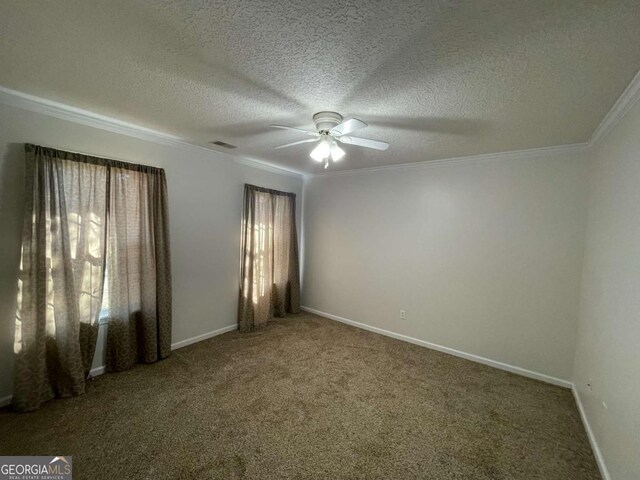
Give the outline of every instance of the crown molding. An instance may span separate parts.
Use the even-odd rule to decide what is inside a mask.
[[[278,174],[292,177],[300,179],[303,179],[305,174],[303,171],[282,167],[272,163],[257,159],[230,155],[235,162],[239,164],[272,172]],[[212,150],[204,149],[210,151]]]
[[[584,143],[545,147],[479,155],[392,165],[386,165],[375,167],[309,174],[304,175],[305,179],[310,178],[353,175],[357,175],[398,169],[421,168],[435,168],[444,166],[461,165],[470,163],[503,160],[512,160],[547,155],[557,155],[571,153],[585,153],[596,146],[615,126],[630,110],[640,98],[640,70],[632,80],[590,136],[588,142]]]
[[[632,80],[608,112],[597,127],[592,134],[588,143],[590,149],[600,142],[631,109],[640,98],[640,70]]]
[[[76,123],[116,133],[165,144],[170,144],[181,141],[178,137],[151,129],[92,112],[50,100],[0,86],[0,103],[10,106],[54,117]]]
[[[237,156],[229,153],[213,150],[197,144],[186,141],[177,136],[151,129],[86,110],[64,104],[0,86],[0,103],[9,106],[49,116],[79,124],[160,144],[180,148],[196,149],[201,152],[205,152],[215,157],[226,157],[241,165],[252,167],[278,174],[299,178],[303,178],[303,172],[286,168],[257,159]]]
[[[303,171],[287,168],[257,159],[237,156],[226,152],[215,151],[200,145],[183,140],[176,136],[137,125],[99,114],[0,86],[0,103],[96,128],[170,146],[197,149],[216,156],[224,156],[239,164],[297,178],[310,178],[366,174],[400,169],[419,168],[431,168],[501,160],[513,160],[540,156],[587,152],[601,141],[640,99],[640,72],[638,72],[593,132],[588,142],[584,143],[554,146],[468,156],[365,168],[316,173],[307,173]]]
[[[341,176],[358,175],[389,171],[419,168],[439,168],[447,166],[464,165],[475,163],[480,163],[498,161],[516,160],[530,158],[553,155],[565,155],[575,153],[586,153],[588,149],[588,143],[581,143],[577,144],[573,144],[527,149],[460,157],[390,165],[385,165],[366,168],[336,171],[313,174],[305,174],[305,178],[311,178]]]

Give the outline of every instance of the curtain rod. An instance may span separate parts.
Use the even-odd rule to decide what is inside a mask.
[[[265,187],[263,187],[247,183],[245,183],[245,190],[248,188],[253,190],[260,191],[266,193],[270,193],[278,195],[294,197],[295,198],[296,197],[295,193],[291,192],[282,191]]]
[[[43,143],[35,143],[25,142],[25,145],[33,145],[34,147],[38,147],[49,148],[53,150],[59,150],[63,152],[72,153],[76,155],[84,155],[85,157],[89,157],[102,158],[106,160],[112,160],[115,162],[130,163],[133,165],[138,165],[130,160],[124,160],[120,158],[110,157],[96,153],[92,153],[80,152],[76,150],[71,150],[67,148],[54,147]],[[164,168],[156,165],[150,165],[146,164],[142,166],[157,168]]]

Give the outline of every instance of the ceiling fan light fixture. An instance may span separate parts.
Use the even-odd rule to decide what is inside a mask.
[[[328,140],[324,137],[320,142],[318,146],[310,153],[310,157],[317,162],[321,162],[327,158],[328,158],[331,153],[331,147]]]
[[[331,146],[330,149],[331,159],[335,162],[336,162],[342,159],[345,155],[345,151],[342,149],[334,142]]]
[[[329,111],[315,113],[313,120],[317,131],[309,130],[281,125],[270,125],[274,128],[289,130],[308,135],[314,138],[301,140],[274,147],[278,149],[291,147],[306,143],[320,142],[310,153],[310,157],[315,161],[323,164],[326,170],[331,162],[338,162],[347,154],[338,144],[342,143],[377,150],[386,150],[390,147],[387,142],[352,136],[352,132],[365,128],[367,124],[361,120],[355,118],[343,119],[342,115]]]

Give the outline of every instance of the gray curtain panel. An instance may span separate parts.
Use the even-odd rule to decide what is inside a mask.
[[[107,371],[121,371],[130,368],[136,363],[150,363],[169,356],[171,349],[171,280],[166,179],[163,169],[138,166],[136,170],[128,168],[112,168],[110,178],[109,211],[109,228],[107,246],[108,299],[104,302],[108,306],[107,355]]]
[[[122,370],[133,356],[140,361],[152,361],[169,355],[171,331],[171,288],[166,187],[163,170],[26,144],[26,200],[16,322],[13,407],[19,411],[32,411],[51,398],[83,394],[95,350],[100,310],[106,303],[113,312],[113,325],[108,326],[107,334],[113,370]],[[105,289],[105,274],[111,279]],[[134,344],[136,353],[130,353]]]
[[[242,228],[242,256],[238,322],[240,331],[250,331],[265,324],[274,316],[282,317],[287,313],[298,313],[300,309],[300,293],[298,249],[295,216],[295,194],[263,188],[246,184],[244,191],[244,208]]]
[[[44,402],[54,397],[64,397],[82,394],[94,354],[103,289],[106,241],[107,186],[108,170],[106,166],[92,164],[83,156],[26,144],[26,202],[16,320],[15,341],[15,371],[13,405],[18,412],[35,410]]]

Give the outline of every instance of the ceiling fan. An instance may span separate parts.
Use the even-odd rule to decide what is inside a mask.
[[[313,119],[317,131],[308,130],[280,125],[272,125],[270,127],[296,131],[314,137],[309,139],[302,140],[278,146],[274,148],[284,148],[305,143],[321,142],[310,154],[313,160],[324,163],[324,169],[328,168],[330,159],[334,162],[338,161],[344,157],[345,151],[339,147],[338,142],[358,146],[380,150],[387,150],[390,143],[352,136],[351,132],[367,127],[366,123],[353,117],[344,121],[342,115],[335,112],[324,111],[314,114]]]

